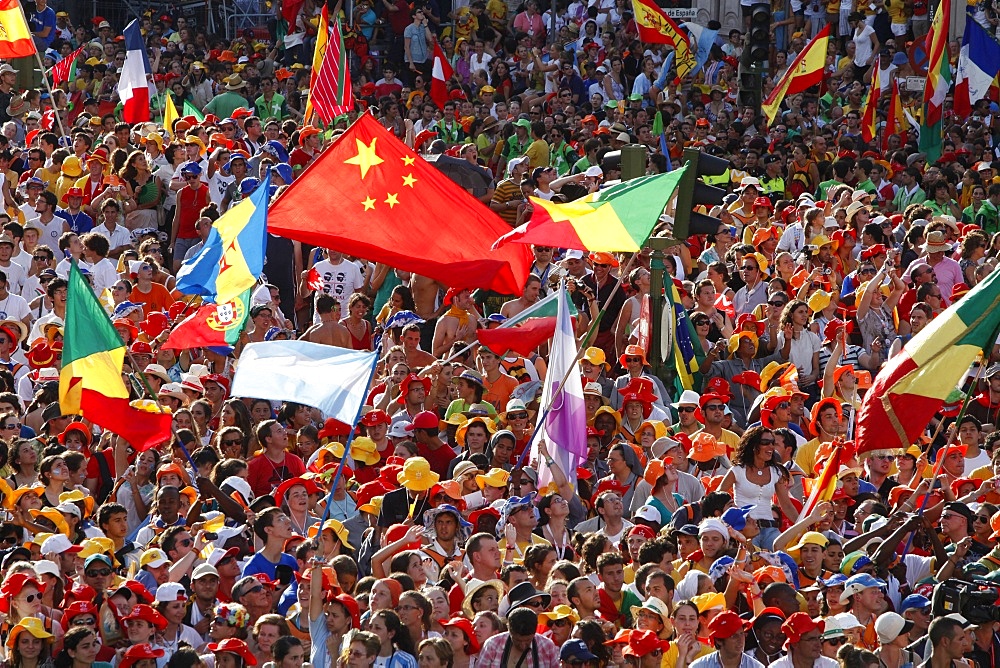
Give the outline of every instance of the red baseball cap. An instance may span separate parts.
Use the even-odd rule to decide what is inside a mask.
[[[724,610],[713,618],[708,625],[708,629],[713,640],[724,639],[731,637],[740,631],[747,631],[751,626],[751,622],[742,620],[738,614],[730,610]]]
[[[782,624],[781,629],[786,636],[785,648],[787,649],[790,644],[798,643],[803,635],[815,630],[823,631],[826,623],[822,620],[815,620],[806,613],[802,612],[796,612],[789,616],[786,621]]]

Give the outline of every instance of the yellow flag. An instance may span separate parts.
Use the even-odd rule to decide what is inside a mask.
[[[176,139],[173,130],[173,123],[180,117],[169,93],[165,93],[165,107],[163,124],[171,139]]]

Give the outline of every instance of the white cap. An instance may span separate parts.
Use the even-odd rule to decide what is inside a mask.
[[[73,515],[79,519],[81,519],[81,512],[79,508],[73,503],[69,502],[59,503],[56,507],[59,512]]]
[[[168,582],[160,585],[157,589],[155,596],[155,601],[163,602],[184,601],[189,600],[184,586],[179,583]]]
[[[654,441],[650,448],[653,458],[662,459],[666,453],[680,445],[680,442],[668,437],[664,436]]]
[[[853,613],[846,612],[844,613],[840,613],[832,616],[841,628],[845,630],[856,628],[864,628],[864,627]]]
[[[61,577],[59,566],[54,562],[50,560],[41,560],[33,563],[33,567],[37,575],[48,574],[58,578]]]
[[[893,612],[885,612],[878,616],[875,622],[874,627],[880,643],[885,644],[891,643],[906,631],[908,625],[911,629],[914,623],[910,620],[907,620],[897,613]]]
[[[631,137],[628,133],[622,132],[617,135],[616,139],[619,141],[625,142],[629,142],[631,141]]]
[[[40,547],[40,553],[44,555],[57,554],[61,554],[75,547],[66,535],[60,533],[52,535],[43,542]]]
[[[660,512],[655,507],[648,505],[643,505],[634,513],[634,518],[641,519],[658,524],[662,524],[662,517]]]
[[[584,252],[580,250],[576,249],[571,249],[566,251],[563,257],[564,260],[572,259],[583,260],[584,258]]]
[[[596,165],[592,165],[586,169],[585,174],[586,177],[603,177],[603,171],[600,167]]]
[[[387,433],[387,437],[400,438],[407,438],[411,435],[409,431],[407,431],[407,427],[411,426],[410,422],[404,420],[400,420],[393,423]]]
[[[836,218],[831,216],[832,217],[825,217],[824,228],[829,229],[839,229],[839,223]]]
[[[194,568],[191,578],[192,582],[207,575],[219,577],[219,574],[215,566],[208,563],[203,563]]]

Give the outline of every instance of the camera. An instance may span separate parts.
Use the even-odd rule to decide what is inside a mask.
[[[1000,621],[1000,608],[996,605],[999,593],[996,584],[983,580],[972,582],[956,579],[949,579],[935,586],[932,596],[932,617],[938,617],[957,612],[974,624],[979,624]]]

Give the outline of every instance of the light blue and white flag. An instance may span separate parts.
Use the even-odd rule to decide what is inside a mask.
[[[377,352],[364,352],[308,342],[276,340],[248,344],[241,354],[232,387],[232,396],[294,402],[317,408],[327,417],[332,417],[353,426],[365,400],[378,357]]]

